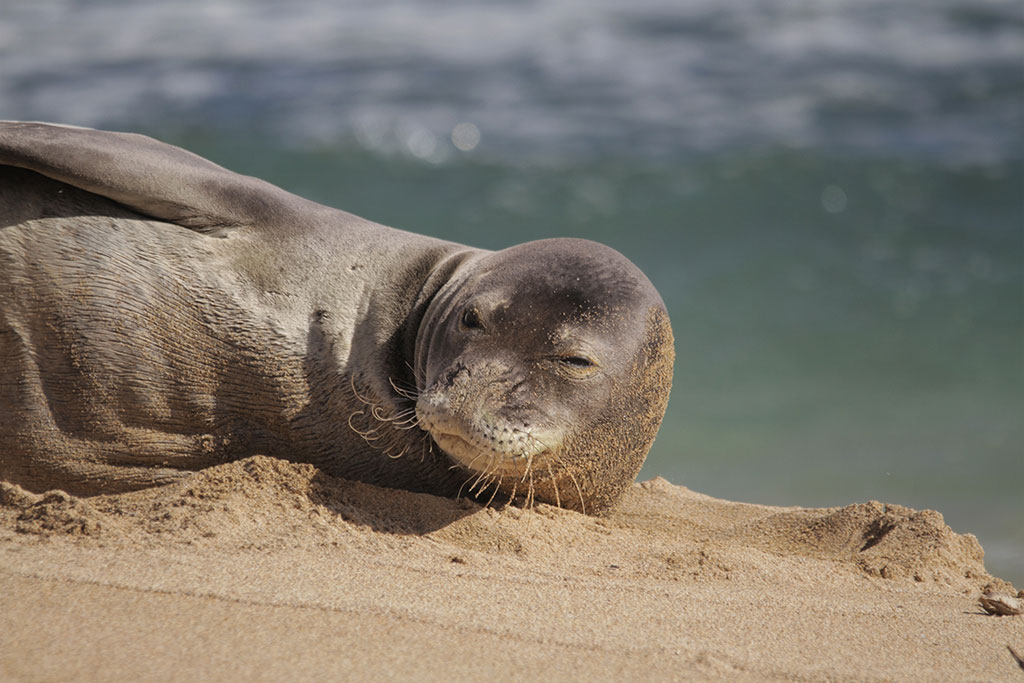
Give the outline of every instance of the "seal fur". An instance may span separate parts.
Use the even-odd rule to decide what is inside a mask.
[[[584,240],[542,240],[493,253],[396,230],[302,199],[257,179],[240,176],[181,149],[140,136],[34,123],[4,123],[0,133],[0,477],[34,490],[57,488],[85,495],[164,484],[211,465],[259,453],[314,464],[333,474],[381,485],[439,494],[542,501],[592,512],[607,508],[636,477],[664,414],[671,382],[672,334],[663,302],[644,275],[615,250]]]

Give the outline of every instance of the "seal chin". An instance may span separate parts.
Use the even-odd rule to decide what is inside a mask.
[[[495,416],[488,416],[476,411],[471,416],[454,415],[446,408],[449,403],[435,392],[425,392],[418,401],[416,411],[420,425],[453,462],[472,472],[501,476],[517,474],[522,475],[528,468],[548,461],[546,456],[561,445],[562,439],[557,430],[542,430],[535,426],[517,425]]]
[[[430,433],[435,442],[455,463],[472,472],[492,474],[497,476],[514,475],[523,475],[528,467],[536,466],[550,451],[538,442],[531,448],[519,448],[515,450],[501,450],[491,447],[480,447],[460,435],[443,433]]]

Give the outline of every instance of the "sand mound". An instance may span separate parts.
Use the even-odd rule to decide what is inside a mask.
[[[977,540],[951,531],[938,513],[873,502],[832,509],[776,508],[717,500],[658,479],[633,486],[618,507],[599,519],[547,506],[494,509],[468,502],[381,488],[329,477],[313,467],[258,456],[204,471],[168,487],[81,500],[58,491],[35,495],[0,483],[0,578],[8,588],[0,606],[0,652],[32,652],[51,669],[16,669],[25,660],[0,654],[0,678],[13,671],[29,678],[67,678],[69,661],[119,662],[130,671],[145,675],[109,635],[112,622],[134,634],[140,623],[154,626],[149,644],[167,657],[139,656],[149,666],[164,661],[168,671],[211,674],[211,662],[168,647],[163,628],[179,628],[175,647],[222,645],[222,674],[262,679],[293,672],[276,667],[300,650],[317,671],[343,669],[352,677],[381,674],[380,662],[406,662],[391,673],[431,678],[560,674],[573,677],[821,678],[920,677],[922,671],[950,673],[927,678],[998,677],[1008,671],[999,650],[1012,642],[1016,617],[986,617],[974,601],[987,584],[1012,594],[1014,588],[986,574]],[[68,604],[94,606],[69,622],[61,612]],[[402,655],[385,644],[401,632]],[[93,628],[112,644],[97,649]],[[979,651],[991,654],[993,661],[977,664]],[[39,642],[63,644],[40,651]]]
[[[13,518],[13,523],[4,525],[4,529],[8,531],[13,530],[19,533],[46,536],[54,534],[59,535],[79,535],[94,536],[99,534],[104,522],[111,523],[98,511],[85,501],[58,490],[48,492],[42,495],[36,495],[4,482],[0,482],[0,510],[6,517]]]
[[[602,565],[656,579],[721,578],[750,566],[749,550],[756,547],[769,555],[818,558],[877,578],[940,582],[964,590],[978,590],[993,579],[983,569],[983,551],[974,536],[953,533],[938,512],[872,502],[839,508],[786,510],[714,500],[659,479],[635,486],[617,509],[598,519],[541,504],[529,511],[511,507],[496,511],[471,502],[381,488],[327,476],[313,467],[260,456],[202,471],[182,482],[139,492],[81,499],[56,490],[37,496],[5,482],[0,489],[0,510],[14,522],[4,525],[20,534],[102,537],[107,543],[128,542],[136,545],[193,544],[231,548],[309,548],[331,544],[397,537],[462,558],[467,553],[526,558],[566,568],[594,570]]]
[[[836,509],[788,511],[772,515],[754,524],[743,534],[746,540],[774,550],[851,564],[867,574],[888,579],[911,578],[917,582],[934,581],[953,586],[971,588],[985,583],[989,578],[983,567],[984,551],[972,534],[956,534],[946,525],[941,514],[931,510],[918,511],[898,505],[885,504],[872,501]]]

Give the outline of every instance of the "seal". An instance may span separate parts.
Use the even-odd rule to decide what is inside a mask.
[[[330,474],[388,487],[487,501],[543,502],[595,514],[609,507],[635,479],[667,408],[674,359],[672,331],[662,298],[636,266],[610,247],[579,239],[548,239],[490,252],[382,226],[301,198],[260,180],[234,173],[186,151],[143,136],[37,123],[0,123],[0,477],[36,491],[57,488],[81,495],[131,490],[175,481],[201,468],[258,454],[314,464]]]

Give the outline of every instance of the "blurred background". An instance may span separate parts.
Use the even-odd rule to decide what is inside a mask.
[[[578,235],[613,245],[638,264],[658,287],[670,311],[677,340],[676,376],[669,412],[643,472],[722,498],[779,505],[834,506],[873,499],[942,511],[952,528],[979,536],[990,572],[1024,585],[1024,5],[1014,0],[450,0],[154,0],[4,0],[0,13],[0,116],[142,132],[185,147],[232,169],[389,225],[492,249],[542,237]]]

